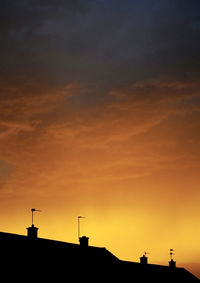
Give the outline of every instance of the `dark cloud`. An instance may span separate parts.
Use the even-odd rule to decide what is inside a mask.
[[[90,0],[62,1],[30,1],[12,1],[8,0],[0,2],[1,31],[3,40],[0,47],[1,61],[1,67],[0,71],[2,76],[23,77],[26,81],[31,78],[55,85],[64,85],[76,81],[87,84],[98,86],[99,92],[94,91],[94,95],[88,94],[88,100],[102,101],[99,97],[103,97],[111,89],[123,85],[128,85],[140,80],[161,76],[172,76],[184,79],[199,75],[200,65],[199,51],[200,47],[200,27],[199,2],[194,0],[190,1],[157,1],[153,0],[131,1],[94,1]]]
[[[57,18],[66,12],[83,13],[87,12],[90,6],[91,0],[84,0],[86,1],[78,0],[68,0],[70,1],[59,0],[55,1],[53,0],[47,1],[49,0],[40,1],[42,0],[21,0],[17,1],[7,0],[1,0],[0,5],[1,8],[0,13],[1,16],[0,21],[1,25],[1,29],[6,30],[11,30],[9,29],[16,30],[21,29],[28,26],[40,25],[41,24],[48,19],[53,20]]]

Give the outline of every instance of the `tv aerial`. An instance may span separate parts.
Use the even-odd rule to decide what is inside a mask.
[[[78,216],[78,241],[80,238],[80,219],[85,218],[84,216]]]
[[[174,254],[174,249],[170,249],[170,257],[172,261],[173,259],[173,257],[175,253]]]
[[[145,251],[143,255],[145,257],[148,255],[146,254],[150,254],[150,253]]]
[[[38,210],[34,208],[31,209],[32,215],[32,226],[34,226],[33,221],[34,216],[34,212],[41,212],[41,210]]]

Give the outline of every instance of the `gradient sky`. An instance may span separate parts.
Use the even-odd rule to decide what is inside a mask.
[[[42,213],[36,215],[35,224],[39,226],[40,237],[77,242],[77,216],[82,215],[87,218],[81,220],[81,233],[89,236],[91,245],[104,246],[122,259],[137,261],[144,251],[149,252],[149,262],[167,264],[169,257],[169,248],[175,249],[177,264],[200,274],[200,204],[200,130],[200,0],[194,0],[47,0],[0,0],[0,162],[0,226],[2,231],[25,234],[25,227],[31,224],[31,207],[41,209]]]

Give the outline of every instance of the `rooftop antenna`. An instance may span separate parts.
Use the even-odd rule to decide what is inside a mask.
[[[175,249],[170,249],[170,254],[171,262],[173,260],[174,250]]]
[[[84,216],[78,216],[78,242],[80,238],[80,219],[85,218]]]
[[[41,212],[41,210],[38,210],[34,208],[31,209],[32,215],[32,226],[34,226],[33,221],[34,212]]]
[[[146,255],[149,254],[149,253],[145,251],[142,257],[140,257],[140,262],[141,264],[145,264],[145,266],[148,262],[148,259]]]
[[[172,268],[176,268],[176,261],[173,260],[174,250],[172,249],[170,249],[170,256],[171,260],[169,262],[169,267]]]

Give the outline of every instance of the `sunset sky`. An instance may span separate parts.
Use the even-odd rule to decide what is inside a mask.
[[[35,214],[35,225],[39,227],[39,236],[42,237],[77,243],[77,216],[81,215],[87,217],[81,220],[81,234],[90,237],[90,245],[104,246],[121,259],[135,261],[146,251],[149,255],[149,263],[168,264],[170,247],[175,250],[175,257],[178,266],[183,266],[200,275],[200,94],[200,0],[194,0],[4,0],[0,0],[0,177],[0,231],[23,234],[31,223],[31,208],[38,208],[43,212]]]

